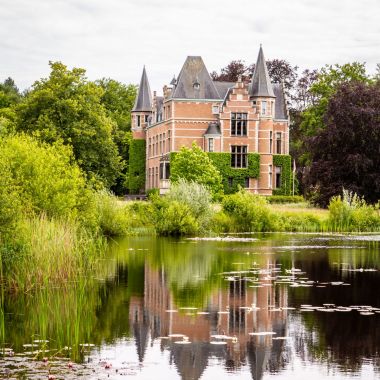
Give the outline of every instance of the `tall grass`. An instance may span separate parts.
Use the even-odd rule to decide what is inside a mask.
[[[15,290],[28,291],[36,287],[47,286],[51,284],[61,284],[68,280],[73,279],[87,269],[100,251],[104,250],[105,242],[103,238],[91,234],[74,221],[50,218],[45,215],[24,219],[19,228],[19,233],[14,244],[8,244],[7,249],[3,247],[2,260],[6,267],[3,277],[6,288]]]

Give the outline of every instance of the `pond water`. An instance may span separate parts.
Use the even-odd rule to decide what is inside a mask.
[[[108,252],[98,262],[92,277],[79,279],[63,288],[47,286],[39,291],[5,298],[5,317],[0,326],[0,333],[3,349],[0,358],[0,378],[31,379],[72,379],[121,379],[127,377],[144,379],[305,379],[380,379],[380,244],[378,235],[354,236],[309,234],[262,234],[258,235],[236,235],[226,239],[197,240],[136,237],[113,242]]]

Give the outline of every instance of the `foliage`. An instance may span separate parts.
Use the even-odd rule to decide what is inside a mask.
[[[170,167],[171,173],[170,177],[171,183],[177,183],[181,177],[182,178],[188,181],[193,181],[206,186],[209,190],[214,198],[218,198],[222,191],[222,178],[217,168],[216,168],[206,152],[205,152],[194,142],[191,148],[183,147],[181,149],[178,153],[171,153],[170,158]]]
[[[158,188],[151,188],[146,191],[146,194],[148,198],[149,199],[153,197],[159,196],[160,194],[160,189]]]
[[[380,161],[379,149],[380,143],[380,83],[370,84],[355,82],[342,84],[329,101],[326,117],[326,128],[318,132],[315,137],[309,139],[307,145],[312,160],[310,170],[306,178],[307,187],[316,189],[316,202],[325,207],[332,196],[339,194],[343,187],[362,196],[369,202],[375,203],[380,197],[380,177],[379,173]]]
[[[356,193],[351,192],[347,190],[343,190],[343,196],[336,196],[331,199],[328,207],[329,211],[329,227],[334,231],[374,231],[380,229],[380,217],[377,205],[375,206],[367,205],[364,199],[359,197]]]
[[[40,140],[50,143],[62,140],[64,144],[72,146],[73,153],[78,163],[88,176],[101,181],[109,188],[115,181],[119,175],[122,168],[121,158],[118,154],[117,147],[112,138],[112,133],[115,127],[114,123],[107,115],[106,109],[101,102],[101,98],[104,92],[100,87],[85,78],[85,70],[76,68],[70,71],[61,62],[50,63],[51,71],[49,78],[43,79],[34,83],[33,88],[16,108],[18,130],[32,134]]]
[[[233,60],[225,67],[220,70],[220,74],[219,74],[215,71],[214,71],[210,74],[212,79],[216,81],[238,82],[237,81],[240,75],[242,77],[248,77],[249,73],[249,69],[244,63],[244,61],[240,60]]]
[[[256,153],[248,153],[248,168],[235,168],[231,167],[231,153],[208,153],[208,155],[214,165],[218,170],[222,177],[223,185],[225,194],[235,193],[240,187],[245,187],[245,180],[247,177],[252,178],[258,178],[260,171],[260,155]],[[232,186],[230,186],[230,182],[232,179]]]
[[[21,95],[13,79],[9,77],[2,83],[0,83],[0,109],[4,108],[8,108],[15,104],[17,104],[21,99]]]
[[[296,203],[300,203],[305,202],[305,199],[301,196],[281,195],[274,195],[266,197],[268,203],[273,204],[277,204]]]
[[[237,229],[238,232],[259,232],[276,230],[275,225],[276,221],[275,215],[271,215],[270,211],[267,205],[266,199],[264,197],[252,194],[242,189],[234,194],[225,196],[222,203],[223,211],[233,219],[233,224]]]
[[[165,197],[155,196],[151,197],[153,205],[155,210],[154,215],[156,229],[159,234],[164,235],[191,235],[200,232],[204,232],[209,226],[210,218],[212,214],[211,201],[211,195],[206,186],[192,181],[189,182],[181,178],[177,182],[173,184]]]
[[[140,193],[144,192],[145,188],[145,180],[146,170],[145,166],[146,156],[146,141],[142,139],[133,139],[131,142],[129,152],[130,156],[129,163],[128,188],[130,193]]]
[[[211,204],[211,195],[206,186],[192,181],[188,182],[181,177],[176,184],[174,182],[166,196],[168,202],[177,201],[188,206],[191,211],[191,213],[196,219],[201,229],[205,228],[208,223],[212,211]]]
[[[115,80],[104,78],[95,82],[95,83],[101,87],[104,91],[101,97],[101,102],[104,106],[108,116],[115,122],[115,127],[113,130],[113,139],[117,146],[119,154],[125,164],[129,162],[129,148],[132,137],[131,131],[131,111],[133,107],[137,91],[137,87],[134,85],[125,85]],[[127,189],[125,178],[126,178],[128,167],[125,165],[120,176],[116,180],[116,184],[111,188],[116,194],[121,195],[125,194]]]
[[[175,200],[171,201],[167,198],[161,198],[157,197],[153,202],[155,210],[154,216],[155,224],[155,228],[158,234],[163,235],[181,236],[182,235],[195,235],[199,230],[199,224],[193,215],[189,206],[188,205]]]
[[[365,70],[365,65],[357,62],[344,64],[345,65],[326,66],[319,71],[317,75],[317,78],[310,87],[309,92],[315,99],[312,106],[308,107],[303,114],[303,120],[300,126],[301,129],[306,136],[313,136],[325,127],[324,117],[326,113],[329,100],[335,93],[340,86],[345,83],[358,82],[368,83],[369,79]]]
[[[281,167],[281,187],[277,189],[273,189],[273,195],[290,195],[292,192],[292,178],[291,161],[291,157],[288,155],[273,155],[273,166]]]
[[[11,136],[0,139],[0,177],[2,182],[1,193],[7,193],[17,209],[17,204],[22,205],[23,212],[29,214],[45,212],[49,217],[67,217],[74,218],[87,207],[90,192],[87,188],[84,176],[73,160],[71,149],[58,142],[52,145],[40,143],[31,137],[25,135],[21,136]]]

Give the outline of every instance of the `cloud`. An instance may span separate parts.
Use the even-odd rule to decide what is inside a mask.
[[[264,2],[241,0],[233,2],[225,0],[168,0],[164,2],[153,0],[94,0],[90,1],[78,0],[0,0],[0,79],[12,76],[21,88],[29,87],[33,82],[49,73],[48,60],[60,60],[69,66],[86,67],[89,79],[109,77],[128,83],[138,83],[142,68],[146,64],[152,89],[160,90],[180,69],[187,55],[202,55],[209,70],[218,70],[233,59],[242,59],[248,63],[255,62],[259,44],[263,43],[266,58],[283,58],[302,68],[316,68],[328,64],[358,61],[367,62],[367,66],[372,73],[379,60],[380,42],[380,6],[377,0],[364,0],[360,2],[349,0],[334,2],[327,0],[295,0],[288,2],[277,0],[268,0]]]

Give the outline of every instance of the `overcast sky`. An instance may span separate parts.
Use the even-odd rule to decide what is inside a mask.
[[[219,0],[0,0],[0,82],[10,75],[21,89],[31,86],[34,81],[49,74],[48,60],[63,62],[70,67],[81,67],[86,69],[88,78],[92,80],[107,76],[125,83],[138,83],[145,63],[152,90],[162,93],[162,85],[169,83],[173,76],[178,74],[187,55],[201,55],[209,71],[218,70],[234,59],[241,59],[248,63],[255,62],[260,44],[262,42],[266,59],[280,58],[303,68],[318,68],[328,63],[366,62],[368,71],[374,74],[376,65],[380,60],[380,0]]]

